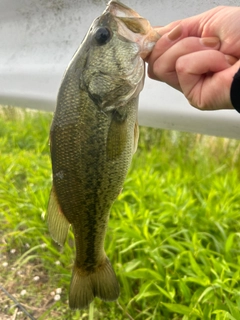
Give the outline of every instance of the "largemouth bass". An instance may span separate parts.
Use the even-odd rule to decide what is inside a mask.
[[[50,141],[53,181],[48,207],[48,224],[50,233],[53,239],[62,246],[65,241],[71,224],[75,239],[76,253],[69,293],[69,306],[73,309],[85,309],[96,296],[106,301],[112,301],[117,299],[119,295],[119,286],[116,276],[104,249],[104,242],[111,205],[120,193],[131,162],[132,156],[137,147],[138,137],[137,112],[139,94],[143,87],[144,79],[144,64],[143,60],[152,49],[159,36],[152,28],[147,20],[139,16],[136,12],[117,1],[110,1],[105,11],[93,23],[79,48],[72,59],[65,73],[59,90],[56,109],[50,131]]]

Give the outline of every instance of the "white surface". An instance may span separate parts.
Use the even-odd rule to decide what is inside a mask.
[[[0,0],[0,103],[52,111],[54,110],[57,93],[64,70],[83,38],[94,18],[100,15],[104,9],[107,1],[95,0]],[[227,111],[203,112],[190,107],[182,94],[164,84],[147,79],[145,86],[140,98],[139,123],[143,125],[185,131],[196,132],[233,138],[240,138],[239,122],[240,116],[235,110]],[[230,0],[226,1],[216,0],[148,0],[127,0],[123,2],[137,11],[143,16],[149,19],[152,25],[164,25],[174,20],[197,14],[218,5],[239,5],[239,0]]]

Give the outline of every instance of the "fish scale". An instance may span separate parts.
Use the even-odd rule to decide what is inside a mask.
[[[62,246],[66,240],[70,224],[71,225],[75,240],[76,253],[69,293],[69,306],[73,309],[87,308],[96,295],[104,301],[112,301],[117,299],[120,292],[118,282],[114,271],[104,249],[104,241],[107,229],[110,209],[114,201],[120,193],[132,159],[133,154],[136,150],[138,138],[137,114],[139,93],[142,89],[144,80],[144,63],[141,57],[142,52],[146,52],[145,44],[149,49],[149,42],[156,42],[159,36],[143,18],[129,8],[117,1],[111,1],[101,16],[94,21],[81,45],[72,59],[65,73],[59,90],[56,109],[50,131],[50,142],[53,178],[53,183],[48,206],[48,226],[52,238]],[[122,18],[123,11],[135,20],[131,21]],[[141,45],[139,42],[139,33],[145,39]]]

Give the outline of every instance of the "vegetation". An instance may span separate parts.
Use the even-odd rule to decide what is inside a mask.
[[[121,288],[121,295],[117,303],[107,303],[96,299],[90,310],[72,311],[68,309],[68,291],[74,254],[73,236],[70,232],[65,248],[59,248],[51,239],[47,229],[45,215],[51,183],[51,167],[49,155],[48,134],[52,115],[47,113],[25,112],[10,108],[2,108],[0,115],[0,283],[10,293],[37,319],[74,319],[116,320],[139,319],[185,320],[210,319],[240,319],[240,181],[240,146],[238,141],[170,131],[141,128],[139,147],[134,159],[122,193],[112,207],[105,247],[119,280]],[[16,309],[13,302],[0,290],[0,319],[10,319],[15,312],[15,319],[27,319],[26,314],[19,312],[16,316]]]

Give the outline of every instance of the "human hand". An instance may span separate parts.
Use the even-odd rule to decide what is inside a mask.
[[[185,19],[180,21],[176,21],[164,27],[156,29],[162,36],[156,44],[151,54],[147,59],[148,65],[148,73],[150,78],[165,82],[176,89],[181,91],[186,97],[191,105],[199,109],[205,110],[229,109],[233,108],[230,98],[230,89],[234,74],[237,72],[240,66],[240,30],[239,25],[240,7],[217,7],[213,9],[196,16]]]

